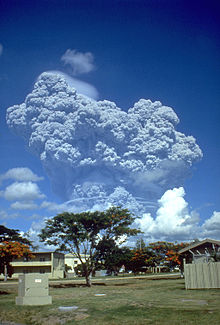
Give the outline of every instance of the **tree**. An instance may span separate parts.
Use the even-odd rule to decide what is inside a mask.
[[[14,241],[32,246],[32,244],[27,238],[23,237],[19,234],[19,230],[11,229],[8,228],[2,225],[0,225],[0,243],[6,241]]]
[[[29,259],[32,255],[29,249],[29,247],[33,247],[32,242],[27,239],[20,234],[18,229],[10,229],[2,225],[0,225],[0,274],[3,273],[5,277],[5,281],[7,280],[7,276],[12,276],[13,272],[13,268],[10,263],[11,263],[13,259],[19,258],[23,256],[29,257]]]
[[[3,273],[5,277],[5,281],[7,280],[7,276],[11,276],[13,273],[13,269],[10,263],[11,263],[13,259],[19,258],[25,255],[28,259],[29,258],[33,256],[30,251],[29,247],[33,247],[32,242],[30,241],[26,238],[22,236],[21,235],[17,229],[10,229],[4,226],[5,225],[0,225],[0,274]]]
[[[71,253],[79,258],[85,275],[87,286],[91,286],[90,276],[97,265],[97,257],[100,243],[103,242],[114,241],[115,244],[116,242],[124,237],[135,235],[140,232],[138,229],[133,229],[130,227],[134,220],[134,218],[127,209],[123,209],[119,207],[113,207],[103,212],[97,211],[93,212],[71,213],[66,212],[59,214],[51,219],[47,219],[45,228],[41,230],[40,236],[41,240],[49,245],[53,245],[58,246],[58,250]]]
[[[153,251],[149,250],[144,241],[143,238],[139,238],[136,242],[135,247],[134,249],[130,250],[130,259],[126,266],[126,270],[130,270],[134,273],[137,274],[140,272],[146,272],[148,267],[150,266],[154,266],[154,261],[155,255]]]
[[[140,272],[145,272],[146,270],[146,257],[145,252],[141,249],[137,249],[133,251],[133,255],[130,262],[130,269],[131,269],[133,273],[138,274]]]
[[[182,262],[181,257],[178,252],[180,249],[185,247],[189,244],[187,243],[177,243],[162,241],[158,241],[156,242],[148,244],[148,248],[154,252],[156,256],[155,263],[156,261],[156,265],[167,265],[171,270],[177,265],[181,267],[182,267]]]
[[[177,244],[173,244],[173,246],[167,251],[166,255],[166,259],[169,263],[169,266],[172,270],[175,266],[179,266],[182,271],[183,269],[183,260],[181,255],[179,254],[179,250],[180,250],[189,245],[189,243],[175,243]]]
[[[16,241],[4,241],[0,243],[0,273],[4,274],[5,278],[5,281],[7,281],[7,276],[11,277],[13,273],[13,268],[10,263],[15,259],[20,258],[24,256],[26,259],[31,258],[35,257],[34,256],[31,252],[28,245],[20,243]]]
[[[111,239],[109,240],[104,239],[98,243],[97,247],[97,251],[94,257],[94,258],[96,262],[96,267],[106,269],[108,274],[114,273],[116,276],[123,265],[126,271],[126,269],[127,269],[131,259],[132,255],[132,253],[130,249],[126,247],[120,247],[115,241]]]
[[[167,251],[171,249],[173,247],[173,243],[164,241],[156,241],[158,242],[151,243],[148,245],[148,249],[154,252],[155,256],[155,263],[156,265],[160,265],[165,263],[166,265],[166,257]]]
[[[155,256],[154,252],[145,247],[146,248],[137,249],[133,250],[133,255],[130,262],[130,268],[132,271],[132,272],[136,274],[140,272],[146,272],[148,267],[151,266],[155,266],[156,254]]]

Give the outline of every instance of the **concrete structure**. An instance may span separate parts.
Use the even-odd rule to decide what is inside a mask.
[[[18,293],[18,297],[16,297],[16,305],[42,305],[51,304],[52,302],[52,298],[49,294],[48,285],[48,276],[45,274],[39,274],[34,273],[30,274],[27,274],[19,275]]]
[[[12,277],[13,278],[17,278],[21,274],[27,274],[32,273],[45,274],[47,275],[49,279],[62,278],[64,278],[65,264],[64,254],[63,253],[53,252],[33,252],[35,258],[34,258],[30,260],[25,260],[25,258],[16,259],[11,263],[14,269],[14,273]]]

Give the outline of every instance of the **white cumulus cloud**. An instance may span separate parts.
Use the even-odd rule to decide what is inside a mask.
[[[3,196],[6,200],[11,201],[15,200],[27,202],[27,201],[31,201],[37,199],[41,199],[45,197],[45,195],[41,193],[39,188],[37,184],[34,183],[29,181],[30,182],[15,182],[11,185],[7,186],[5,190],[1,192],[1,196]]]
[[[10,214],[9,215],[7,211],[1,209],[0,212],[0,220],[1,222],[5,222],[11,219],[15,219],[20,216],[16,213]]]
[[[185,192],[182,186],[179,188],[174,188],[166,191],[158,201],[159,207],[154,217],[151,213],[145,213],[141,218],[136,221],[136,225],[143,231],[145,236],[151,240],[191,240],[196,238],[203,239],[209,237],[218,239],[220,235],[220,212],[214,212],[210,218],[206,219],[204,223],[200,224],[200,219],[198,213],[194,211],[189,211],[188,203],[184,200]]]
[[[202,226],[203,232],[204,233],[206,237],[211,237],[215,236],[215,238],[219,239],[220,237],[220,212],[214,211],[212,216],[206,220]]]
[[[198,226],[197,224],[198,220],[195,216],[195,214],[190,214],[188,210],[188,204],[184,198],[185,192],[182,186],[179,188],[175,188],[171,190],[167,190],[162,197],[158,200],[159,208],[156,213],[156,217],[154,218],[149,214],[144,214],[142,219],[138,219],[137,222],[146,235],[153,238],[169,240],[172,239],[172,240],[188,238],[194,238]]]
[[[29,168],[23,167],[19,167],[10,169],[5,173],[1,175],[0,176],[0,180],[11,179],[17,181],[31,181],[35,182],[38,181],[43,180],[43,177],[40,177],[33,173]]]
[[[72,49],[74,50],[68,49],[63,55],[61,58],[61,61],[63,61],[65,65],[69,65],[71,67],[71,71],[73,75],[77,75],[81,74],[88,73],[94,70],[95,66],[94,65],[94,58],[92,53],[88,52],[84,53],[76,51],[78,50]]]
[[[11,208],[17,210],[33,210],[38,208],[38,207],[33,201],[23,202],[17,201],[11,204]]]

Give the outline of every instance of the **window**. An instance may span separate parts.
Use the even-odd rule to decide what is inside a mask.
[[[44,269],[40,269],[40,274],[44,274],[45,272],[45,270]]]
[[[40,257],[40,262],[44,262],[45,260],[46,259],[42,257],[41,259]]]

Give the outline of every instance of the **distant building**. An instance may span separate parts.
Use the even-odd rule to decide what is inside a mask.
[[[69,267],[68,271],[68,275],[76,276],[74,275],[76,275],[75,270],[76,267],[81,264],[81,263],[80,259],[73,254],[69,253],[67,254],[65,254],[65,265],[66,265]],[[85,255],[82,255],[82,261],[85,262]]]
[[[50,279],[60,278],[64,278],[65,264],[65,254],[56,252],[33,252],[34,258],[30,260],[26,260],[24,257],[16,260],[12,261],[11,265],[13,266],[14,272],[12,278],[18,278],[18,275],[21,274],[32,273],[36,273],[47,274]]]

